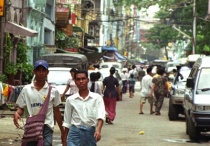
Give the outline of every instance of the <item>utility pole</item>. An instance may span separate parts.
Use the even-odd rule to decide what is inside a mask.
[[[196,0],[194,0],[193,3],[193,42],[192,40],[193,43],[192,54],[195,54],[196,44],[196,18],[197,20],[196,15]]]

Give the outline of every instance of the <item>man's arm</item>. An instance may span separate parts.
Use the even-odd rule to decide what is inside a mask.
[[[59,128],[61,132],[61,136],[62,142],[63,140],[64,136],[63,138],[64,133],[64,129],[62,125],[62,116],[60,110],[58,106],[54,107],[53,108],[54,116],[56,121],[58,124]]]
[[[18,122],[19,119],[20,121],[22,114],[23,116],[24,110],[25,109],[18,107],[16,112],[14,114],[13,120],[14,124],[18,129],[20,126]]]
[[[96,141],[99,141],[101,138],[101,131],[103,124],[103,120],[102,119],[98,119],[98,122],[95,133],[94,134],[95,139],[96,137]]]

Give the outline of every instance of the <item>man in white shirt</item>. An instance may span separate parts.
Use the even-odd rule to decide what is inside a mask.
[[[48,93],[49,87],[48,83],[46,82],[47,76],[49,72],[48,67],[48,63],[44,60],[39,60],[35,62],[33,73],[35,74],[35,79],[31,84],[25,85],[17,99],[16,103],[18,106],[17,110],[14,114],[14,124],[17,128],[21,128],[18,122],[21,118],[24,113],[25,106],[27,108],[28,116],[30,116],[37,115],[43,104],[46,98]],[[59,105],[61,102],[60,95],[56,88],[53,87],[50,94],[50,99],[46,115],[46,119],[45,119],[43,132],[44,146],[48,146],[52,145],[53,139],[53,135],[54,121],[56,120],[61,131],[61,137],[63,136],[64,132],[64,130],[62,126],[62,118],[61,113],[59,109]],[[35,140],[27,143],[27,146],[37,146],[37,142]]]
[[[140,94],[140,110],[139,114],[144,114],[143,111],[143,105],[146,101],[146,98],[150,104],[150,114],[153,114],[154,113],[153,108],[153,97],[150,96],[151,91],[152,87],[152,68],[148,67],[150,68],[147,68],[147,75],[145,75],[142,79],[142,88]]]
[[[127,84],[129,77],[127,72],[125,71],[127,71],[125,67],[124,69],[123,67],[122,72],[120,75],[122,82],[122,93],[126,93],[127,89]]]
[[[67,146],[65,145],[72,146],[96,146],[96,142],[100,140],[101,138],[101,131],[105,117],[105,109],[103,100],[102,96],[96,93],[88,91],[88,81],[89,83],[88,75],[87,71],[77,71],[74,76],[75,78],[75,82],[78,88],[79,88],[79,92],[78,92],[67,98],[65,107],[64,116],[64,120],[63,125],[65,128],[64,141],[63,146]]]

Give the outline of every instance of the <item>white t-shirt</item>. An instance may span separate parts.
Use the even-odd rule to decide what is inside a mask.
[[[149,75],[148,74],[146,75],[142,78],[141,88],[141,92],[140,93],[141,97],[148,97],[150,94],[152,86],[152,80],[153,78]]]
[[[125,72],[124,74],[123,72],[119,75],[121,76],[121,80],[124,81],[129,79],[128,73]]]
[[[77,93],[79,90],[73,79],[69,79],[67,82],[68,85],[70,85],[70,95]]]
[[[105,108],[103,99],[101,95],[89,91],[89,95],[84,99],[77,93],[71,96],[66,100],[64,115],[64,119],[63,126],[68,128],[72,125],[79,126],[83,125],[88,126],[93,126],[95,127],[97,125],[98,119],[102,119],[104,122],[105,118]]]
[[[28,112],[28,113],[30,116],[38,114],[38,113],[46,98],[48,93],[48,89],[49,89],[48,83],[45,83],[44,87],[40,90],[36,90],[33,83],[32,83],[28,85],[25,85],[21,91],[16,102],[16,104],[18,104],[20,108],[24,108],[26,105]],[[50,99],[47,112],[46,115],[45,124],[49,125],[53,130],[54,127],[54,120],[53,107],[54,107],[58,106],[61,102],[60,94],[59,93],[56,88],[53,87],[51,90]]]

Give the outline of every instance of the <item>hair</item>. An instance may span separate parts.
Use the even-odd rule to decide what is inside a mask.
[[[134,74],[132,74],[131,73],[130,78],[134,78]]]
[[[100,72],[96,72],[96,80],[99,80],[101,77],[101,73]]]
[[[90,80],[91,82],[95,82],[97,78],[97,76],[95,72],[92,72],[90,75]]]
[[[113,75],[115,72],[115,68],[113,67],[110,68],[110,73]]]
[[[135,69],[137,67],[134,65],[132,65],[132,69]]]
[[[151,73],[152,71],[152,67],[148,67],[150,68],[147,68],[146,72],[147,70],[147,74]]]
[[[162,76],[165,72],[166,71],[162,68],[160,68],[157,70],[157,74],[158,74]]]
[[[77,70],[74,75],[74,79],[76,79],[76,75],[79,74],[85,74],[85,75],[88,79],[88,72],[85,70]]]
[[[72,72],[75,72],[73,73],[77,72],[77,69],[73,68],[70,70],[70,74]]]

